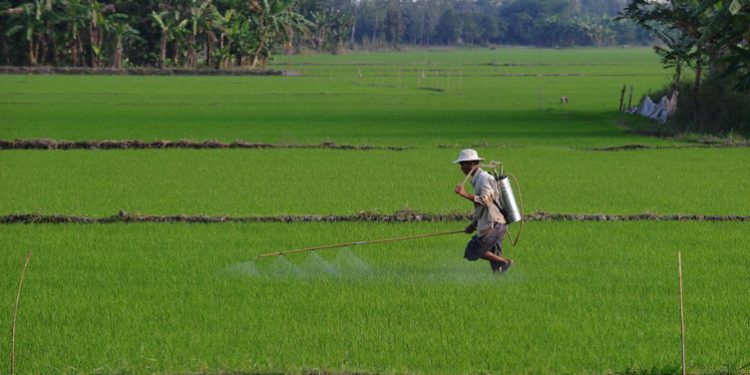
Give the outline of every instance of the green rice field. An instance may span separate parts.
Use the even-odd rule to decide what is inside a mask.
[[[15,337],[16,374],[241,374],[314,373],[337,374],[632,374],[681,373],[677,253],[682,252],[688,373],[701,374],[746,374],[750,372],[749,221],[643,221],[632,222],[528,221],[516,246],[505,240],[505,254],[515,261],[509,273],[494,275],[485,261],[469,262],[462,258],[468,234],[342,248],[278,257],[256,257],[261,254],[312,246],[461,230],[466,221],[427,222],[235,223],[0,224],[0,374],[10,374],[11,326],[18,283],[27,251],[33,251],[22,292]],[[295,73],[277,77],[181,77],[0,75],[0,140],[238,140],[286,145],[321,144],[398,147],[404,150],[300,149],[0,150],[0,215],[29,214],[104,217],[117,214],[237,216],[391,214],[401,210],[445,214],[470,212],[471,204],[452,193],[464,176],[452,162],[463,147],[475,147],[483,157],[503,161],[505,170],[518,177],[525,213],[750,215],[750,148],[704,148],[674,140],[640,136],[622,127],[617,108],[622,85],[634,85],[634,101],[667,83],[670,76],[649,48],[575,49],[487,48],[276,57],[272,67]],[[596,148],[642,144],[648,148],[598,152]]]

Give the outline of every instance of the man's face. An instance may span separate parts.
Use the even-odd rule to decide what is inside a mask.
[[[468,161],[459,163],[462,171],[465,174],[469,174],[475,166],[479,164],[479,162],[475,161]]]

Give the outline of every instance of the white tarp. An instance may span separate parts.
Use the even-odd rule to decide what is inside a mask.
[[[658,104],[653,102],[649,96],[645,96],[640,106],[632,110],[631,113],[637,113],[641,115],[652,119],[662,123],[666,121],[669,117],[673,115],[677,108],[678,91],[674,91],[670,98],[663,96],[660,100]]]

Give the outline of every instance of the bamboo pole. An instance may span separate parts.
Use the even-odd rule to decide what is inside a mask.
[[[16,329],[17,315],[20,302],[20,297],[22,289],[25,274],[32,254],[31,250],[27,253],[26,259],[21,275],[19,282],[15,305],[13,315],[12,323],[11,344],[10,371],[10,375],[15,375],[15,343]]]
[[[372,244],[390,242],[398,241],[433,237],[442,236],[460,233],[465,233],[464,229],[455,231],[443,232],[411,236],[390,238],[366,241],[359,241],[326,245],[317,246],[278,252],[267,253],[258,255],[258,258],[263,257],[280,256],[299,253],[332,248]]]
[[[684,305],[683,282],[682,267],[681,250],[678,253],[678,264],[679,286],[680,319],[681,325],[681,350],[682,372],[683,375],[687,375],[686,366],[686,347],[685,328]]]

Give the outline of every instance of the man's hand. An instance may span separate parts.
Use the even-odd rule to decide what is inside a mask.
[[[466,227],[464,231],[467,233],[473,233],[476,229],[473,224],[470,224],[470,225]]]
[[[466,192],[462,184],[458,184],[455,188],[455,193],[460,196],[464,198],[473,202],[475,198],[475,196]]]
[[[463,197],[466,197],[467,194],[465,190],[463,185],[459,184],[455,186],[455,193]]]

